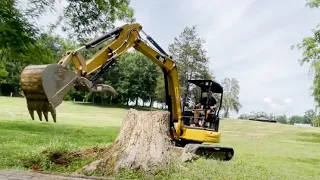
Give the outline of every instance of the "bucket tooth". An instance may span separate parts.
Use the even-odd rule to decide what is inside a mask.
[[[47,102],[43,107],[42,111],[45,118],[46,122],[48,122],[48,111],[49,105]]]
[[[56,113],[51,113],[52,117],[54,122],[56,122]]]
[[[34,119],[34,108],[29,104],[31,103],[27,103],[27,107],[30,115],[32,119],[33,121]]]
[[[51,107],[50,106],[50,111],[54,122],[56,122],[56,113],[55,108]]]
[[[34,111],[33,110],[29,110],[29,113],[32,119],[33,121],[34,119]]]
[[[41,122],[42,120],[42,111],[38,110],[37,113],[40,120]]]
[[[43,112],[46,122],[48,122],[48,111],[43,111]]]

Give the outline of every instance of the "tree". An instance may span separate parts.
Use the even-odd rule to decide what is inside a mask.
[[[155,100],[161,103],[165,103],[166,101],[165,91],[164,78],[163,72],[162,72],[159,67],[159,76],[157,78],[157,83],[155,91]]]
[[[143,55],[139,52],[136,51],[132,53],[127,53],[123,54],[120,58],[119,67],[119,76],[118,82],[116,85],[117,90],[122,97],[124,101],[135,100],[137,105],[138,97],[145,101],[150,99],[155,96],[155,92],[157,81],[158,74],[157,67],[154,63],[152,63]]]
[[[17,8],[17,2],[14,0],[0,0],[1,4],[3,5],[0,11],[0,62],[1,80],[5,74],[5,82],[19,86],[20,76],[17,72],[21,72],[26,65],[33,64],[46,64],[58,61],[71,45],[68,41],[65,41],[61,38],[42,31],[31,22],[21,10]]]
[[[306,124],[312,124],[314,121],[316,117],[315,115],[315,111],[312,109],[310,109],[306,111],[303,117],[303,123]]]
[[[28,21],[16,6],[16,0],[0,0],[2,7],[0,10],[0,55],[1,69],[3,69],[1,74],[7,76],[11,74],[12,72],[8,70],[8,63],[13,63],[17,61],[27,61],[28,57],[28,54],[33,47],[36,42],[36,36],[38,32],[38,28],[37,28]],[[13,72],[16,73],[17,71]]]
[[[287,119],[286,115],[278,115],[280,116],[276,116],[275,120],[280,123],[283,124],[287,124],[288,122],[287,123]]]
[[[35,47],[35,44],[37,44],[37,39],[39,35],[39,29],[33,25],[17,7],[17,3],[16,0],[0,0],[1,5],[0,14],[0,79],[2,83],[5,82],[10,86],[10,89],[18,89],[19,81],[19,73],[16,72],[21,72],[21,68],[24,64],[32,62],[33,55],[29,54],[31,53]],[[34,55],[38,55],[39,53],[34,52]]]
[[[174,60],[177,64],[179,74],[180,96],[183,97],[185,93],[189,92],[190,88],[186,80],[193,79],[197,79],[212,78],[212,75],[208,72],[210,72],[208,66],[209,57],[207,57],[206,52],[203,47],[205,40],[198,37],[196,26],[190,27],[185,27],[178,37],[174,38],[174,43],[170,44],[168,49]],[[190,95],[186,98],[191,99]]]
[[[297,49],[302,51],[302,58],[299,59],[300,65],[304,65],[305,63],[309,63],[311,72],[313,72],[313,84],[311,88],[312,90],[312,95],[314,99],[317,104],[317,109],[320,105],[320,46],[319,48],[320,42],[320,29],[317,28],[312,30],[312,36],[310,36],[303,38],[301,42],[297,44],[292,46],[292,49],[297,48]],[[311,8],[318,8],[320,4],[320,0],[307,0],[306,5],[307,6]]]
[[[289,120],[289,124],[299,123],[303,123],[304,119],[303,121],[303,116],[295,115],[294,115],[290,117]]]
[[[235,111],[238,113],[240,109],[242,106],[239,100],[239,96],[240,88],[238,80],[237,80],[234,78],[224,78],[221,83],[224,89],[224,94],[222,104],[222,108],[224,111],[223,117],[229,117],[230,110],[231,111]]]
[[[318,116],[320,115],[316,116],[314,121],[313,124],[314,127],[320,127],[320,116]]]
[[[0,83],[5,83],[6,82],[6,78],[8,74],[8,72],[6,71],[4,63],[0,61]]]
[[[246,114],[241,114],[238,118],[238,119],[247,120],[251,119],[251,116]]]
[[[0,0],[2,6],[0,10],[0,60],[3,60],[10,52],[15,53],[20,53],[24,54],[33,43],[37,40],[35,39],[38,32],[38,28],[28,21],[28,19],[20,11],[16,6],[17,3],[16,0]]]
[[[54,29],[61,24],[63,31],[68,32],[70,38],[76,37],[78,41],[82,42],[87,39],[98,35],[104,33],[109,30],[114,28],[114,24],[116,21],[135,22],[134,14],[134,10],[129,6],[130,0],[76,0],[78,1],[70,0],[66,0],[67,5],[59,16],[57,23],[52,24],[51,28]],[[27,15],[32,18],[36,19],[40,17],[49,10],[55,11],[54,6],[55,3],[60,2],[60,0],[29,0],[29,4],[30,8],[27,9]]]
[[[138,70],[140,70],[136,73],[140,74],[138,76],[140,80],[142,83],[142,87],[140,95],[140,97],[143,101],[144,102],[148,102],[146,101],[150,100],[150,107],[152,107],[153,102],[153,98],[156,96],[155,92],[157,85],[157,76],[158,78],[160,74],[158,70],[159,69],[160,69],[156,64],[152,62],[145,56],[139,52],[135,52],[135,53],[137,56],[137,62]]]
[[[312,8],[318,8],[320,5],[320,0],[307,0],[307,1],[306,5]]]

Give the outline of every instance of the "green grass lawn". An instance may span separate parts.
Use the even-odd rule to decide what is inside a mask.
[[[94,147],[103,147],[113,142],[121,125],[121,121],[128,109],[111,107],[101,107],[65,102],[57,108],[57,123],[49,122],[32,121],[27,111],[24,98],[14,98],[0,97],[0,168],[8,168],[23,169],[40,168],[47,171],[72,172],[93,160],[95,156],[75,156],[69,155],[63,160],[68,161],[69,166],[65,167],[51,163],[50,159],[59,152],[69,152],[80,151]],[[212,160],[201,159],[192,163],[177,164],[155,174],[156,179],[309,179],[320,179],[320,128],[297,127],[297,126],[249,121],[245,120],[225,119],[221,121],[220,130],[222,134],[222,145],[231,146],[235,149],[235,158],[229,162],[219,162]],[[149,177],[150,175],[139,173],[120,172],[119,177],[136,178]]]

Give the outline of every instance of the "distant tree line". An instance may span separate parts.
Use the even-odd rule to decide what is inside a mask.
[[[237,118],[246,120],[250,119],[254,119],[258,117],[265,117],[272,120],[275,120],[280,123],[285,124],[292,124],[297,123],[304,124],[308,124],[316,126],[319,126],[319,118],[316,114],[315,110],[311,109],[305,111],[304,115],[293,115],[289,117],[288,118],[285,114],[281,115],[276,115],[272,113],[260,112],[252,112],[249,114],[242,114]]]
[[[59,15],[58,21],[52,24],[45,30],[37,24],[37,20],[46,12],[50,10],[54,10],[54,4],[59,1],[53,0],[27,0],[28,6],[26,9],[20,9],[17,0],[0,0],[2,7],[0,11],[0,95],[7,95],[20,96],[20,74],[25,66],[32,64],[48,64],[57,63],[67,51],[72,50],[80,46],[85,42],[113,28],[116,21],[122,21],[130,23],[135,22],[134,11],[129,5],[131,1],[127,0],[113,1],[109,0],[95,1],[86,1],[82,0],[76,1],[66,0],[67,5],[63,10],[63,14]],[[99,80],[102,83],[108,84],[114,87],[119,94],[115,96],[110,93],[91,93],[77,92],[73,90],[66,95],[65,100],[85,101],[87,102],[109,104],[122,104],[127,105],[133,101],[137,105],[139,100],[151,107],[154,102],[165,103],[164,83],[163,74],[159,68],[143,55],[136,51],[124,53],[118,60],[114,67]],[[200,95],[200,91],[187,83],[187,79],[216,79],[209,67],[210,65],[206,50],[204,49],[205,40],[198,36],[196,26],[186,26],[168,47],[168,52],[177,64],[179,75],[180,94],[182,98],[186,97],[185,101],[196,101]],[[242,106],[239,100],[239,95],[240,87],[238,81],[234,78],[224,78],[221,83],[225,89],[223,103],[224,117],[229,117],[230,112],[234,111],[238,112]],[[87,60],[95,53],[103,44],[93,49],[86,50],[82,53]],[[70,37],[65,39],[54,33],[58,25],[62,26],[62,30]]]

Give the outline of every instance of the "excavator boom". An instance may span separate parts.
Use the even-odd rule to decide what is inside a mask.
[[[54,122],[56,122],[56,112],[55,108],[61,104],[66,93],[72,88],[83,91],[92,91],[94,92],[109,91],[116,93],[114,89],[110,86],[102,84],[98,84],[97,81],[108,69],[112,68],[118,57],[129,49],[133,48],[142,53],[163,70],[166,93],[166,97],[168,108],[170,112],[170,133],[172,139],[177,140],[183,135],[192,139],[192,132],[209,134],[201,130],[197,132],[195,130],[185,131],[181,116],[180,95],[178,76],[178,72],[176,64],[168,54],[148,35],[142,30],[142,26],[137,23],[132,24],[127,24],[113,30],[87,43],[81,47],[73,51],[67,53],[57,64],[41,65],[31,65],[26,67],[21,74],[21,86],[27,101],[28,111],[34,121],[34,111],[36,111],[41,121],[43,113],[47,122],[48,120],[48,112],[51,112]],[[85,60],[81,54],[81,50],[86,49],[93,48],[101,44],[110,39],[112,39],[109,44],[105,45],[89,60]],[[74,66],[74,70],[69,70],[68,65],[72,62]],[[141,32],[146,35],[148,41],[144,40],[140,35]],[[205,146],[206,153],[208,152],[209,146]],[[150,42],[154,47],[149,46]],[[190,132],[187,136],[185,132]],[[212,150],[217,147],[212,146]],[[196,148],[201,149],[201,146]],[[217,137],[220,137],[218,133]]]

